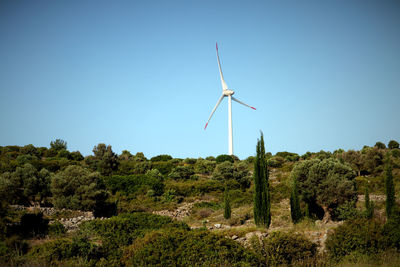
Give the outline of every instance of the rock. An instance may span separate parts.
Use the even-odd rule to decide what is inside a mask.
[[[316,220],[315,222],[315,226],[320,227],[322,226],[322,221],[320,220]]]
[[[238,236],[236,235],[234,235],[230,238],[233,240],[239,239],[238,238]]]
[[[214,226],[216,229],[220,229],[221,228],[221,224],[215,224]]]

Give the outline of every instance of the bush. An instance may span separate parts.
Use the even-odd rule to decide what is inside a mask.
[[[126,195],[138,193],[146,194],[149,190],[153,190],[156,196],[162,195],[164,191],[164,185],[162,181],[162,177],[157,175],[153,175],[155,170],[145,175],[133,175],[125,176],[115,175],[108,177],[104,177],[105,181],[106,187],[109,190],[114,194],[117,192],[125,193]]]
[[[65,234],[67,231],[65,227],[59,221],[55,221],[54,223],[49,225],[48,230],[49,235],[52,236],[59,236]]]
[[[400,250],[400,214],[398,211],[393,214],[392,218],[388,219],[383,228],[383,235],[387,237],[387,245],[390,247],[396,248],[396,249]]]
[[[70,165],[65,170],[60,172],[55,175],[51,183],[51,190],[53,197],[54,205],[58,208],[64,208],[86,210],[94,210],[99,206],[103,206],[109,194],[104,190],[104,186],[97,172],[92,172],[80,166]]]
[[[213,161],[198,159],[195,165],[195,169],[194,169],[196,173],[203,174],[207,174],[207,175],[211,174],[214,170],[217,162]]]
[[[99,259],[102,255],[99,249],[99,247],[90,242],[87,238],[81,237],[75,237],[72,241],[67,239],[57,239],[32,248],[31,252],[27,256],[37,260],[38,259],[43,260],[50,264],[58,265],[57,262],[72,258],[80,257],[86,260],[95,259]]]
[[[217,164],[220,163],[227,161],[228,162],[232,163],[234,162],[234,158],[232,156],[223,154],[218,156],[217,155],[216,160],[215,158]]]
[[[375,254],[381,251],[385,248],[385,237],[382,233],[382,226],[377,220],[359,219],[347,221],[335,229],[328,236],[326,243],[326,248],[330,258],[336,261],[340,261],[344,257],[354,252],[362,254]]]
[[[282,166],[285,161],[285,159],[283,157],[279,156],[275,156],[267,160],[267,164],[269,167],[278,168],[282,167]]]
[[[172,156],[168,155],[157,155],[159,156],[152,157],[150,160],[150,161],[155,162],[164,161],[168,161],[172,159]]]
[[[257,246],[257,242],[254,248],[260,252],[265,258],[267,263],[271,265],[287,264],[291,264],[296,261],[309,259],[314,257],[317,252],[317,245],[309,240],[301,234],[278,232],[280,231],[271,233],[268,238],[264,239],[261,247]]]
[[[151,167],[152,165],[152,169],[156,169],[160,171],[161,174],[166,175],[170,173],[173,167],[173,164],[171,162],[167,161],[159,161],[155,162],[152,162]]]
[[[90,234],[90,236],[98,236],[102,242],[105,255],[110,258],[115,259],[120,257],[122,252],[120,249],[124,246],[130,245],[137,237],[143,237],[146,232],[164,228],[176,228],[185,230],[189,230],[189,228],[185,223],[173,221],[171,218],[147,213],[134,213],[130,214],[123,214],[104,220],[98,220],[98,219],[88,222],[82,224],[81,231]]]
[[[173,169],[173,171],[167,176],[170,178],[177,180],[187,180],[191,178],[194,174],[194,170],[192,166],[177,166],[177,167]]]
[[[261,261],[259,257],[251,251],[244,248],[234,241],[214,234],[208,231],[186,231],[176,230],[174,231],[160,231],[149,233],[143,238],[136,241],[124,251],[124,255],[122,260],[125,265],[130,266],[226,266],[244,266],[242,265],[254,266],[261,265]]]
[[[390,140],[388,144],[388,148],[391,149],[397,149],[399,148],[399,144],[398,142],[394,140]]]
[[[176,195],[185,196],[183,197],[192,196],[196,196],[201,195],[212,192],[221,192],[224,190],[224,186],[221,182],[214,180],[197,180],[195,181],[188,181],[184,182],[180,181],[167,181],[166,184],[166,190],[173,189],[176,193]]]

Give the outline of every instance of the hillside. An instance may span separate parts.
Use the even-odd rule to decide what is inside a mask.
[[[266,153],[271,206],[271,225],[267,228],[255,226],[253,209],[254,193],[254,156],[241,160],[234,156],[222,155],[215,157],[178,159],[164,154],[148,159],[142,153],[133,154],[125,150],[118,156],[109,145],[99,144],[93,148],[93,155],[83,157],[79,151],[68,151],[66,141],[54,140],[48,148],[29,145],[23,147],[13,146],[0,147],[1,238],[0,247],[1,264],[6,265],[36,266],[58,265],[89,266],[196,265],[244,265],[257,266],[287,264],[298,265],[350,264],[369,265],[400,265],[400,201],[400,150],[397,141],[391,141],[387,146],[379,141],[372,147],[366,146],[360,151],[338,149],[332,153],[323,151],[301,155],[288,152]],[[393,178],[395,197],[394,207],[387,212],[385,181],[391,173]],[[290,199],[294,191],[299,194],[301,218],[295,225],[292,220]],[[373,207],[372,217],[366,214],[366,192]],[[228,200],[232,215],[226,220],[223,211]],[[299,189],[294,190],[293,181],[299,180]]]

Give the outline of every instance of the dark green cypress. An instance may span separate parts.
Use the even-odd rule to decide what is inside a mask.
[[[386,214],[388,219],[392,216],[394,207],[395,205],[395,190],[393,181],[392,168],[392,167],[389,161],[386,166],[385,184],[386,202]]]
[[[230,219],[231,217],[231,209],[230,202],[229,193],[227,188],[225,188],[224,197],[224,218],[226,219]]]
[[[268,182],[268,170],[265,155],[265,151],[263,135],[261,132],[261,140],[258,140],[256,149],[257,153],[254,163],[254,181],[255,185],[254,202],[254,218],[256,226],[263,226],[268,228],[271,222],[270,205],[269,180]]]
[[[370,202],[369,194],[369,190],[368,185],[365,190],[365,202],[366,216],[368,219],[372,219],[374,214],[374,204],[371,200]]]
[[[296,224],[297,223],[301,220],[302,216],[300,207],[300,203],[298,193],[298,183],[296,178],[294,178],[293,182],[292,193],[291,191],[290,202],[291,214],[292,222]]]

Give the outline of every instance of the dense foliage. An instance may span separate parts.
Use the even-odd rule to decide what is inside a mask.
[[[329,213],[333,219],[354,221],[359,226],[329,234],[332,251],[339,249],[337,260],[359,254],[400,249],[400,218],[395,196],[399,185],[400,165],[400,150],[397,142],[393,140],[386,145],[379,141],[372,147],[366,146],[359,151],[339,149],[333,152],[323,151],[301,155],[284,151],[274,154],[265,152],[262,135],[257,147],[257,155],[240,161],[236,156],[222,155],[217,157],[177,159],[165,154],[148,159],[140,152],[132,153],[125,150],[118,156],[109,145],[101,143],[94,147],[92,155],[83,156],[79,151],[69,152],[66,141],[59,139],[51,142],[49,148],[30,145],[0,147],[0,265],[67,266],[120,266],[124,264],[149,265],[156,262],[175,265],[254,265],[297,264],[315,256],[315,246],[302,236],[282,233],[271,234],[258,245],[252,253],[240,244],[248,231],[255,231],[253,222],[261,217],[262,225],[268,225],[272,222],[274,229],[281,227],[293,227],[295,232],[304,232],[311,236],[319,226],[312,221]],[[222,234],[217,236],[208,231],[193,231],[184,223],[150,213],[157,211],[179,215],[186,214],[180,208],[185,206],[189,209],[183,220],[193,227],[213,227],[220,222],[222,229],[215,229]],[[96,217],[118,215],[108,219],[102,218],[82,223],[76,232],[68,230],[68,223],[82,219],[83,211],[92,211]],[[390,213],[387,218],[382,197],[385,191],[392,192]],[[391,191],[384,188],[389,176],[392,184]],[[360,203],[356,195],[365,194],[365,203]],[[34,206],[46,211],[50,209],[53,213],[39,213]],[[390,163],[390,172],[384,167],[387,159]],[[260,213],[254,212],[257,205],[264,210]],[[224,216],[231,212],[230,220],[222,220]],[[374,204],[376,221],[368,220],[374,213]],[[332,224],[322,224],[322,228],[330,228]],[[255,203],[256,197],[261,195],[261,202]],[[293,226],[290,221],[291,215],[294,222],[301,222]],[[259,184],[269,191],[261,192]],[[304,215],[312,217],[304,220],[300,220]],[[346,223],[339,227],[351,227]],[[194,263],[195,254],[199,260]],[[272,207],[272,215],[268,214]],[[233,240],[221,236],[229,236]]]
[[[124,253],[123,262],[128,266],[240,266],[247,265],[254,266],[262,264],[260,258],[254,253],[244,248],[234,241],[214,234],[207,231],[188,231],[176,230],[174,231],[158,231],[147,234],[144,238],[136,240],[131,246],[126,249]]]
[[[269,265],[275,266],[282,264],[291,264],[297,261],[300,261],[312,258],[316,255],[317,251],[317,245],[309,240],[301,234],[280,232],[274,232],[265,239],[263,241],[261,245],[257,242],[258,243],[253,243],[253,248],[261,253],[265,258],[265,262]]]
[[[270,207],[271,206],[270,199],[269,185],[268,176],[268,170],[266,161],[265,156],[265,151],[263,135],[261,132],[261,139],[257,141],[256,152],[256,157],[254,161],[254,183],[255,187],[254,202],[254,218],[256,226],[263,226],[268,228],[271,222],[271,218]]]
[[[331,219],[331,210],[345,203],[350,200],[355,200],[357,197],[357,193],[355,179],[355,174],[351,167],[346,164],[341,163],[337,160],[333,159],[325,159],[323,160],[315,159],[307,160],[297,163],[292,172],[293,179],[297,179],[299,183],[299,188],[303,201],[307,203],[309,208],[311,208],[310,213],[316,213],[318,216],[318,208],[323,209],[324,220],[327,221]]]

